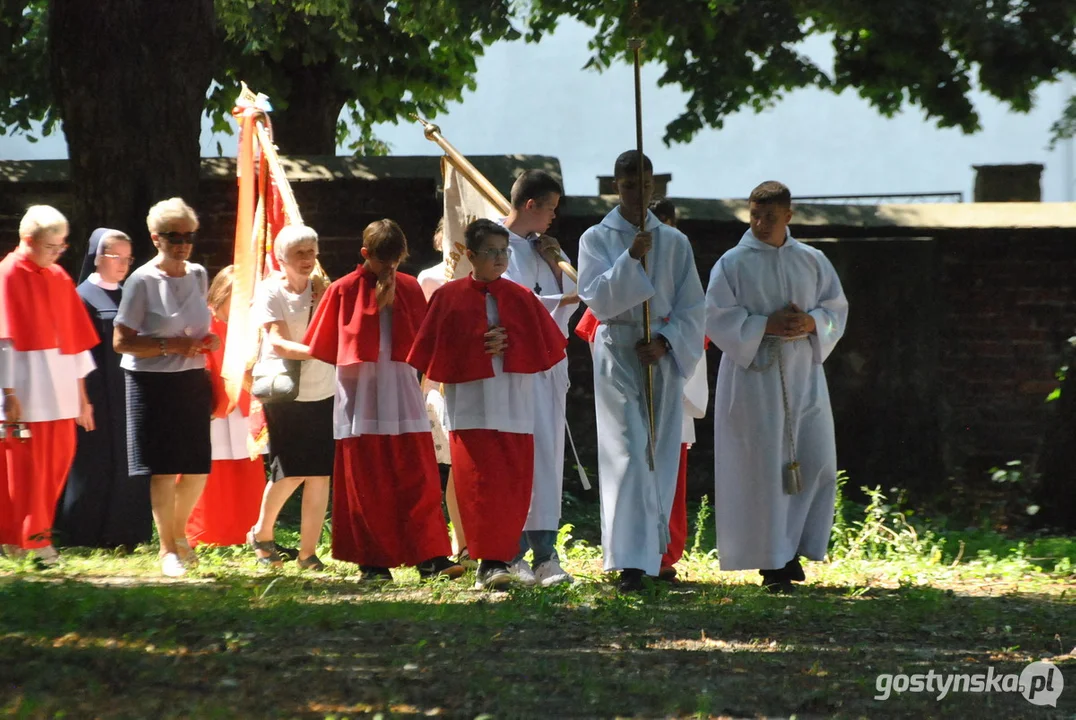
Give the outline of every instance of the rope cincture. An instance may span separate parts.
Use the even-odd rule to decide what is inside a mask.
[[[748,370],[761,373],[767,372],[776,363],[778,368],[781,385],[786,437],[789,450],[789,461],[782,476],[783,482],[783,491],[788,495],[796,495],[803,491],[801,467],[797,457],[783,357],[783,343],[794,343],[806,340],[806,337],[786,338],[768,335],[763,338],[760,353],[764,350],[769,360],[760,366],[753,361]]]

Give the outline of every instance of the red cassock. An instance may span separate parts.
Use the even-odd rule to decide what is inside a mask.
[[[687,535],[686,485],[687,473],[687,443],[682,443],[681,448],[681,455],[674,499],[669,520],[670,541],[661,561],[661,568],[672,567],[681,559],[685,548]],[[588,307],[578,322],[575,328],[576,335],[589,343],[593,343],[600,322]],[[709,338],[704,338],[704,350],[709,344]]]
[[[0,340],[9,340],[17,353],[57,349],[62,355],[75,355],[93,348],[100,340],[70,277],[57,264],[42,268],[16,250],[0,261]],[[72,417],[27,423],[32,438],[23,441],[9,438],[4,451],[7,481],[0,490],[6,497],[0,501],[0,538],[7,544],[17,544],[24,548],[39,548],[49,545],[55,509],[74,458],[76,442],[75,422]],[[15,387],[26,411],[27,399],[22,388]]]
[[[550,369],[564,357],[566,341],[555,322],[530,290],[502,278],[486,284],[469,277],[447,283],[432,295],[430,307],[407,361],[434,381],[455,384],[495,377],[492,358],[484,349],[484,335],[488,330],[486,295],[492,295],[496,302],[500,325],[505,328],[509,341],[503,356],[503,373],[531,374]],[[519,541],[529,509],[533,479],[533,434],[502,432],[493,427],[450,430],[449,439],[456,493],[471,556],[485,560],[510,561],[518,554]]]
[[[421,431],[392,434],[363,433],[336,439],[332,513],[332,557],[370,567],[393,567],[416,564],[452,553],[441,503],[440,479],[424,402],[413,370],[404,364],[416,333],[426,315],[426,300],[414,277],[397,272],[395,296],[391,312],[391,345],[382,357],[380,322],[383,316],[376,303],[376,275],[362,266],[332,284],[318,307],[304,339],[314,357],[338,367],[338,384],[346,367],[349,378],[359,377],[382,390],[394,386],[397,396],[385,404],[402,408],[418,407]],[[363,403],[378,403],[377,397],[358,396],[356,413]],[[390,373],[399,382],[377,382],[378,373]],[[416,418],[398,418],[405,425],[414,427]]]
[[[15,529],[13,510],[8,483],[8,441],[0,438],[0,545],[15,545],[19,543],[19,535]]]
[[[257,522],[266,482],[264,461],[259,457],[253,461],[248,458],[232,459],[214,459],[205,487],[186,525],[185,534],[192,546],[201,545],[239,545],[246,542],[246,532]],[[224,341],[227,335],[227,324],[213,317],[210,331],[221,338],[221,346],[214,352],[207,354],[207,370],[210,374],[214,401],[213,418],[219,419],[227,418],[229,401],[221,375],[224,353]],[[250,414],[250,396],[244,388],[236,405],[245,419]]]

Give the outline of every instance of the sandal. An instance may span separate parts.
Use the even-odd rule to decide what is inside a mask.
[[[297,561],[299,552],[298,549],[280,545],[274,541],[275,549],[284,561]]]
[[[276,544],[273,540],[265,541],[259,541],[255,538],[253,528],[247,534],[246,540],[250,548],[254,551],[256,560],[259,565],[275,567],[282,567],[282,560],[276,548]],[[264,556],[258,553],[266,553]]]
[[[316,554],[313,554],[305,558],[296,557],[295,561],[298,568],[314,572],[322,572],[326,570],[325,564],[318,558]]]

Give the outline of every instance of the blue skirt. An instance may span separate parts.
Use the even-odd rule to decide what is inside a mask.
[[[178,372],[146,372],[126,371],[126,389],[129,474],[137,475],[209,474],[212,462],[210,427],[212,404],[212,390],[208,374],[203,368]]]

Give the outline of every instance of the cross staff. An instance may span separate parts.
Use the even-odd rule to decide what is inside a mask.
[[[648,215],[648,205],[644,202],[645,166],[643,151],[642,103],[641,94],[640,52],[644,44],[641,38],[630,38],[629,45],[633,52],[634,66],[636,133],[638,160],[638,188],[640,204],[639,232],[645,232]],[[656,426],[654,404],[654,373],[652,365],[647,365],[645,392],[648,420],[648,453],[647,457],[649,469],[654,472],[656,464]],[[644,300],[643,308],[644,342],[648,345],[652,342],[650,304],[648,300]],[[644,273],[648,272],[648,260],[645,254],[640,258]]]

